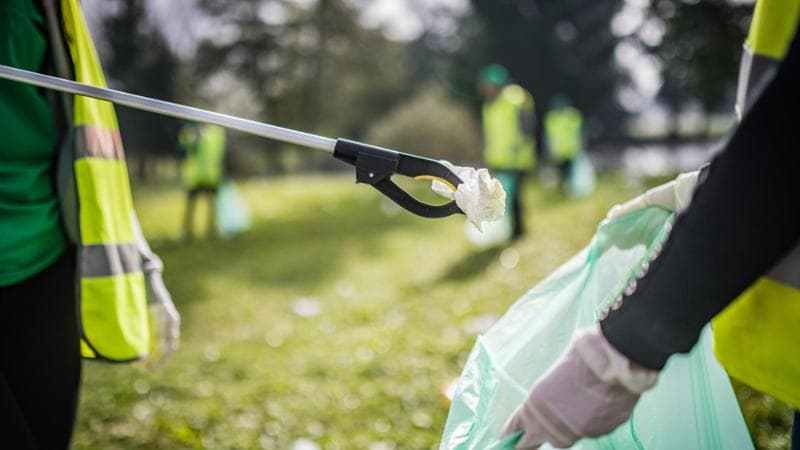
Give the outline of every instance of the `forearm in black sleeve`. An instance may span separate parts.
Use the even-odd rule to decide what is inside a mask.
[[[792,249],[800,237],[800,114],[800,39],[795,37],[792,47],[777,73],[716,158],[712,161],[707,179],[698,187],[690,207],[677,218],[672,232],[659,257],[651,263],[649,272],[638,283],[635,292],[625,298],[622,307],[610,314],[601,324],[605,335],[614,346],[633,361],[645,367],[661,369],[671,354],[689,351],[697,340],[704,325]]]

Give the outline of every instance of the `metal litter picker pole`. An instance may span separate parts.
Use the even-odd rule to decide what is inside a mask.
[[[137,109],[181,119],[208,123],[279,141],[333,153],[336,144],[336,140],[294,130],[214,112],[110,89],[98,87],[2,65],[0,65],[0,77],[57,91],[90,97]]]
[[[437,179],[455,188],[462,181],[451,170],[439,162],[431,159],[343,139],[332,139],[312,134],[255,121],[106,88],[99,87],[7,66],[0,64],[0,78],[75,95],[79,95],[107,101],[132,108],[181,119],[212,124],[266,138],[330,153],[336,158],[356,167],[356,182],[370,185],[405,209],[422,217],[435,218],[445,217],[462,212],[453,201],[444,205],[430,205],[419,201],[391,181],[391,175],[398,174],[420,179]]]

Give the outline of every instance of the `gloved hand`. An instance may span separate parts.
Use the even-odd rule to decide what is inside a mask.
[[[162,278],[163,264],[161,260],[150,248],[141,230],[138,220],[134,215],[133,221],[136,240],[136,247],[142,260],[142,267],[144,272],[147,290],[147,295],[150,312],[150,317],[154,326],[150,328],[156,335],[154,342],[154,348],[151,349],[150,356],[151,365],[158,366],[163,364],[173,351],[177,350],[180,338],[180,315],[175,307],[170,294],[165,285]]]
[[[156,302],[150,304],[150,317],[154,322],[157,341],[154,349],[151,349],[152,365],[157,367],[164,364],[168,358],[174,351],[178,349],[180,338],[180,315],[171,300],[164,302]]]
[[[535,449],[547,442],[558,448],[567,448],[583,437],[596,437],[608,434],[628,419],[641,394],[656,384],[657,372],[636,366],[614,348],[605,338],[598,324],[578,331],[566,351],[532,388],[527,398],[506,423],[502,432],[502,437],[522,429],[523,434],[515,449],[521,450]]]
[[[696,171],[679,174],[675,180],[669,182],[651,189],[637,197],[624,203],[613,206],[609,211],[607,215],[608,220],[623,216],[632,212],[648,206],[658,206],[670,211],[681,212],[689,206],[695,189],[700,171]]]

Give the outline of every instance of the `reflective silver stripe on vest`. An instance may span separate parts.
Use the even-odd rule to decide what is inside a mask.
[[[767,79],[769,79],[776,71],[780,61],[767,56],[754,53],[752,49],[745,43],[743,50],[737,87],[736,106],[736,113],[739,120],[741,120],[743,116],[751,106],[757,96],[756,92],[759,86],[765,85]]]
[[[135,243],[130,244],[110,245],[96,245],[84,246],[80,248],[80,268],[82,277],[100,277],[141,272],[142,268],[141,257]]]
[[[76,158],[92,157],[116,160],[124,160],[124,152],[120,134],[118,130],[111,130],[91,125],[78,126],[74,128]]]
[[[800,290],[800,245],[795,248],[777,264],[774,268],[770,270],[766,277],[773,280]]]

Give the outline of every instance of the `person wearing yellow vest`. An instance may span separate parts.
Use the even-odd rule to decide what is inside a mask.
[[[546,114],[544,120],[544,129],[545,141],[548,155],[559,171],[561,188],[566,191],[569,178],[573,168],[573,164],[577,156],[583,151],[584,141],[583,116],[579,110],[571,105],[569,98],[562,94],[558,94],[553,97],[550,110]]]
[[[521,193],[524,176],[535,168],[536,146],[535,139],[536,121],[534,101],[532,95],[522,87],[512,83],[507,69],[499,65],[491,65],[484,68],[479,75],[478,86],[484,101],[482,109],[482,119],[484,142],[484,158],[488,167],[501,182],[507,194],[507,204],[506,213],[512,217],[512,240],[519,237],[524,233],[523,212]]]
[[[186,153],[182,168],[182,179],[187,191],[187,204],[184,219],[184,236],[187,240],[193,237],[193,227],[194,211],[197,198],[201,195],[207,196],[209,216],[207,234],[211,234],[215,227],[215,213],[214,202],[223,178],[223,169],[226,137],[224,128],[214,125],[206,124],[186,123],[179,134],[179,143]]]
[[[0,131],[4,139],[0,147],[0,367],[0,447],[12,449],[68,449],[76,412],[81,370],[81,357],[117,362],[136,361],[149,355],[153,342],[150,313],[157,322],[152,326],[158,333],[163,354],[175,348],[178,342],[179,316],[161,279],[162,263],[145,242],[132,207],[123,149],[112,105],[81,97],[62,96],[4,80],[0,84]],[[77,0],[6,0],[0,3],[0,64],[71,78],[91,85],[106,86],[97,56]]]
[[[800,190],[796,175],[800,167],[800,143],[795,128],[800,112],[800,35],[797,30],[800,19],[800,0],[758,0],[743,57],[737,110],[741,120],[710,164],[698,173],[686,174],[608,212],[614,218],[653,204],[680,212],[666,243],[605,319],[595,326],[579,331],[564,354],[532,388],[528,398],[507,421],[503,434],[523,430],[517,449],[534,449],[546,442],[567,448],[581,438],[605,435],[628,419],[641,394],[656,384],[658,372],[672,355],[690,351],[706,324],[712,323],[715,355],[726,370],[733,376],[796,408],[800,408],[800,283],[800,213],[795,206]],[[799,419],[796,412],[792,450],[800,449]]]

